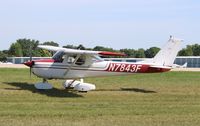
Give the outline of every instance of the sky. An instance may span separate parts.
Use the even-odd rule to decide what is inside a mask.
[[[57,42],[60,46],[69,45],[77,45],[81,44],[91,48],[97,46],[97,45],[116,49],[129,48],[137,49],[142,48],[146,49],[153,46],[162,47],[169,38],[170,34],[185,41],[182,45],[182,48],[189,44],[200,43],[200,0],[34,0],[30,1],[26,0],[0,0],[0,50],[4,50],[9,49],[11,43],[15,42],[18,39],[23,38],[39,40],[41,42],[52,41]]]

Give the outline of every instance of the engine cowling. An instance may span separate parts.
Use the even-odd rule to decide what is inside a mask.
[[[65,88],[75,88],[73,89],[81,92],[86,92],[89,91],[97,89],[96,88],[94,84],[86,83],[84,83],[80,81],[74,81],[73,83],[73,80],[66,80],[63,85]]]

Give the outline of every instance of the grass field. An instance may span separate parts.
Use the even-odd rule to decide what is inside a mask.
[[[122,76],[95,78],[88,78],[84,80],[87,82],[96,84],[97,90],[86,93],[81,93],[64,90],[61,85],[62,81],[60,80],[53,80],[49,82],[54,84],[55,89],[47,91],[42,91],[36,90],[33,86],[34,83],[41,81],[42,80],[34,76],[30,80],[28,69],[10,69],[0,68],[0,126],[31,126],[35,125],[46,126],[60,126],[64,125],[71,126],[148,126],[200,126],[200,72],[171,72],[159,74],[140,74],[128,76]]]

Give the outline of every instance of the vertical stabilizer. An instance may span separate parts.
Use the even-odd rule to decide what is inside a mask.
[[[166,44],[156,55],[153,59],[153,63],[155,63],[157,65],[168,66],[172,66],[177,55],[179,50],[180,50],[180,45],[182,41],[183,40],[177,39],[173,38],[175,37],[170,36],[170,38]]]

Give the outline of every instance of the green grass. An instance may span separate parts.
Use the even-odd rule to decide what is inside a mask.
[[[98,90],[85,93],[80,93],[72,91],[68,91],[63,89],[61,84],[64,80],[52,80],[48,82],[53,83],[55,88],[53,90],[43,91],[36,90],[33,86],[34,83],[41,81],[41,79],[34,76],[30,79],[28,69],[4,69],[0,68],[0,126],[31,126],[35,125],[46,126],[60,126],[65,125],[70,126],[106,126],[110,125],[115,126],[196,126],[200,125],[200,72],[171,72],[159,74],[140,74],[128,76],[103,77],[101,78],[89,78],[85,79],[86,82],[95,84]]]

